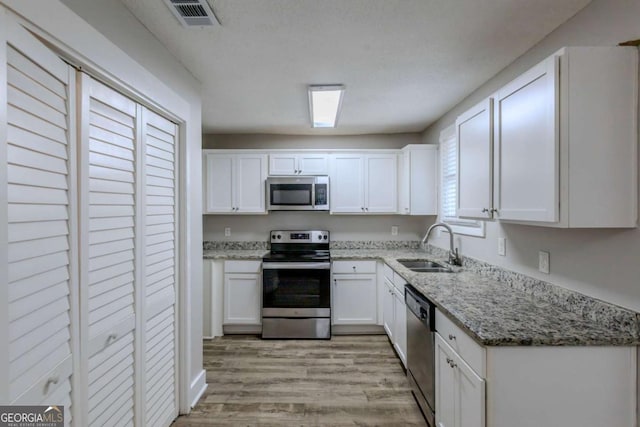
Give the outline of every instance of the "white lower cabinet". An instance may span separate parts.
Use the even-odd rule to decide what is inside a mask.
[[[383,302],[383,327],[391,342],[395,341],[394,340],[395,320],[394,311],[395,313],[395,308],[394,287],[392,282],[385,277],[384,280],[384,287],[382,296]]]
[[[436,333],[436,342],[435,346],[436,358],[436,422],[438,427],[485,427],[485,381],[472,370],[467,364],[443,339],[440,335]]]
[[[224,325],[261,325],[261,299],[262,295],[261,266],[261,261],[225,261],[224,266]]]
[[[406,313],[406,306],[404,298],[404,287],[406,283],[401,277],[385,264],[384,267],[384,287],[382,295],[383,301],[383,326],[398,356],[405,367],[407,358],[407,336]]]
[[[332,293],[332,325],[377,325],[377,294],[376,261],[333,261]]]
[[[436,427],[510,427],[567,426],[573,427],[636,426],[636,401],[637,347],[571,346],[481,346],[437,309],[435,346],[436,374],[435,379]]]

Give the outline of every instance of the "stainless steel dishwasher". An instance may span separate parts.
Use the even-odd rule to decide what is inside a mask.
[[[405,298],[407,313],[407,376],[414,396],[426,420],[430,427],[435,427],[435,306],[410,285],[405,285]]]

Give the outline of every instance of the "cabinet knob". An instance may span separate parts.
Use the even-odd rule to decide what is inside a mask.
[[[451,359],[449,363],[449,364],[451,368],[454,368],[458,365]]]
[[[497,216],[498,212],[498,209],[494,209],[496,208],[492,209],[491,208],[490,212],[496,214]]]
[[[489,211],[489,209],[487,208],[483,208],[482,211],[484,213],[488,213]]]
[[[356,272],[356,266],[352,266],[353,271]]]
[[[455,340],[456,338],[456,336],[451,334],[448,335],[449,340]]]

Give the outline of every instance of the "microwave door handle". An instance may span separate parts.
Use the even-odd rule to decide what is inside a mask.
[[[312,200],[312,209],[316,210],[315,209],[316,195],[315,196],[316,190],[316,184],[314,183],[313,182],[311,186],[312,192],[311,196]]]

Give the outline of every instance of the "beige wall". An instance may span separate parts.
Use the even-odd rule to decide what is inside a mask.
[[[358,215],[331,215],[326,212],[272,212],[267,215],[252,215],[248,216],[236,215],[204,215],[204,241],[267,241],[270,230],[285,229],[312,229],[329,230],[333,241],[356,240],[419,240],[436,217],[389,215],[364,216]],[[393,225],[399,226],[398,236],[391,236],[391,229]],[[231,227],[231,237],[224,237],[224,227]]]
[[[517,271],[632,309],[640,311],[640,229],[563,230],[488,222],[486,238],[460,236],[456,237],[462,253]],[[591,4],[548,36],[536,46],[478,89],[424,132],[423,143],[437,143],[440,131],[455,121],[456,116],[558,49],[564,46],[583,46],[616,45],[620,42],[640,38],[640,0],[594,0]],[[550,251],[551,275],[537,272],[538,250]],[[507,257],[497,255],[497,237],[507,237]],[[444,247],[447,243],[446,237],[441,237],[438,244]]]
[[[421,135],[417,133],[402,133],[396,134],[359,135],[351,136],[306,136],[263,134],[241,134],[203,135],[203,148],[230,149],[242,148],[251,149],[354,149],[370,149],[401,148],[409,144],[421,144]]]

